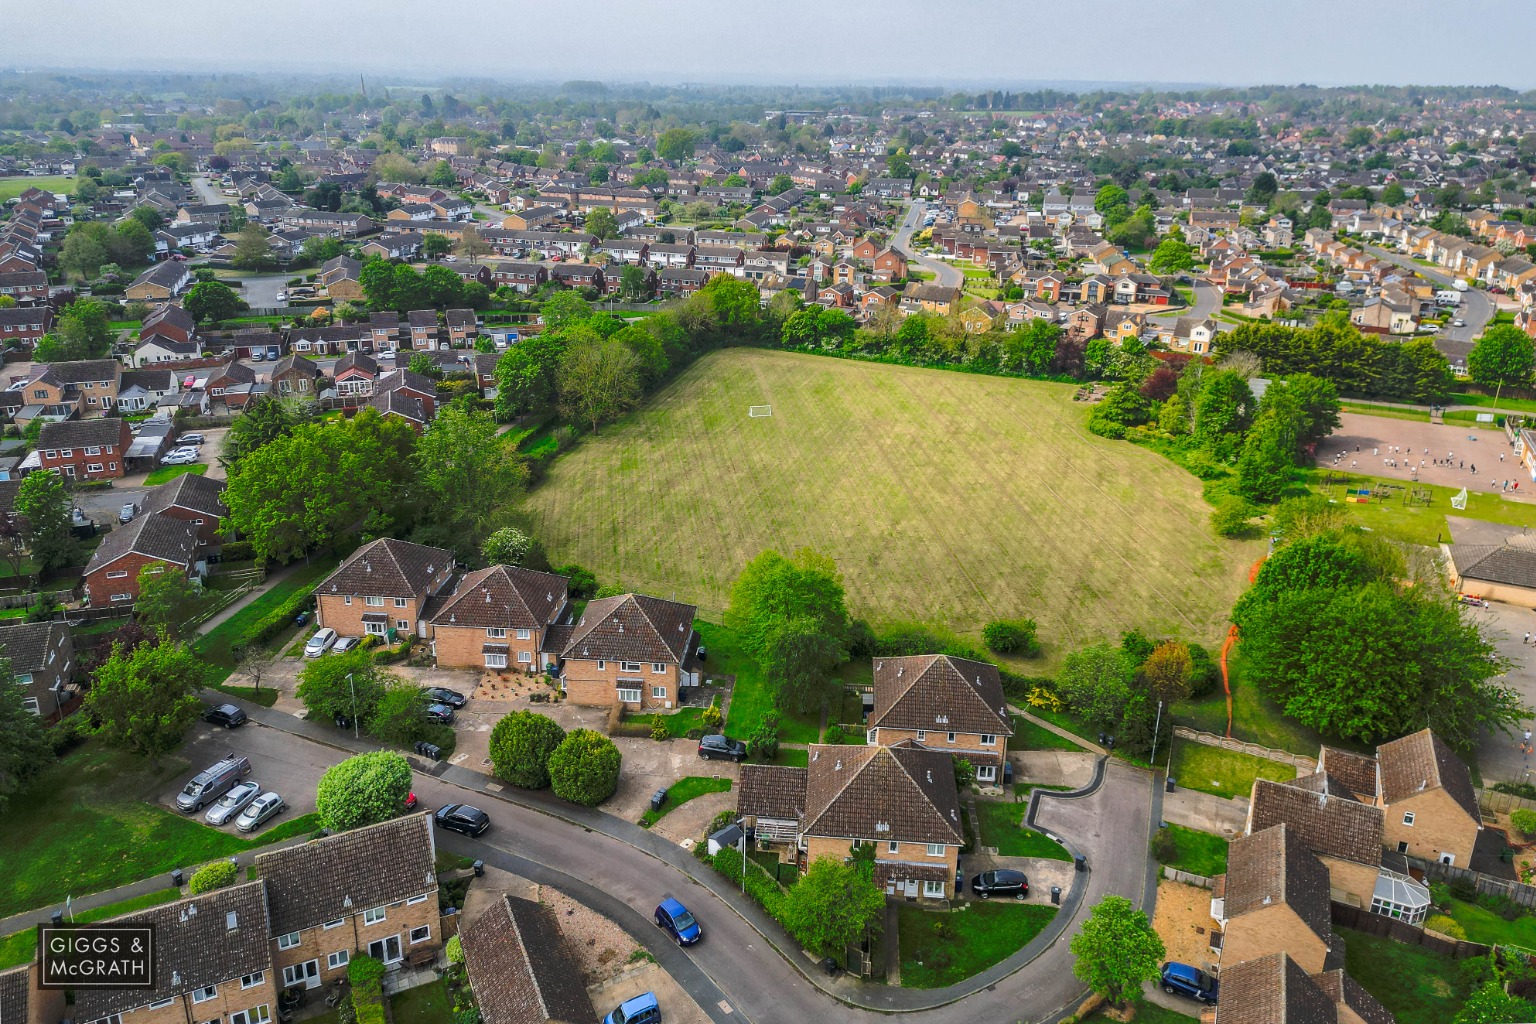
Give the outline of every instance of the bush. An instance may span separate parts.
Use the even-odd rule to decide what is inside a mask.
[[[188,890],[191,895],[199,895],[232,885],[236,881],[238,874],[238,866],[227,860],[220,860],[208,864],[197,870],[189,881]]]
[[[670,734],[666,722],[660,714],[655,714],[653,718],[650,730],[650,738],[654,741],[660,742],[668,739]]]
[[[1455,878],[1449,884],[1449,890],[1452,897],[1463,902],[1472,902],[1476,900],[1478,895],[1475,883],[1471,879],[1461,878]]]
[[[524,710],[507,715],[497,722],[489,739],[489,752],[495,776],[521,788],[541,789],[550,785],[549,759],[566,737],[565,731],[550,718],[532,711]]]
[[[1456,939],[1463,939],[1467,937],[1465,929],[1460,923],[1446,915],[1436,914],[1428,916],[1424,922],[1424,928]]]
[[[839,745],[845,742],[844,730],[840,724],[833,724],[828,727],[822,742],[831,745]]]
[[[945,629],[917,623],[898,623],[876,637],[874,655],[881,657],[897,657],[939,653],[976,660],[985,660],[984,654],[973,645]]]
[[[385,743],[407,748],[424,739],[431,724],[426,717],[426,702],[419,687],[403,680],[394,680],[387,686],[367,724],[369,732]]]
[[[1521,808],[1510,812],[1510,818],[1512,825],[1526,837],[1536,836],[1536,810]]]
[[[232,647],[263,646],[292,625],[297,615],[308,607],[314,587],[307,587],[295,593],[286,601],[267,615],[251,625]]]
[[[1197,699],[1207,696],[1214,692],[1220,684],[1221,678],[1219,664],[1203,646],[1192,642],[1187,643],[1192,665],[1190,699]]]
[[[872,657],[876,651],[877,640],[873,630],[863,619],[854,619],[849,623],[845,635],[845,643],[851,659],[860,660]]]
[[[1162,864],[1172,863],[1178,856],[1178,847],[1176,838],[1170,828],[1163,827],[1158,829],[1154,832],[1150,845],[1150,850],[1155,860]]]
[[[617,788],[622,757],[615,745],[605,736],[590,729],[578,729],[566,735],[548,759],[548,770],[551,786],[556,795],[571,802],[587,806],[595,806],[610,797]]]
[[[1037,656],[1041,651],[1036,635],[1037,626],[1034,620],[1025,618],[1010,620],[995,620],[986,624],[983,630],[983,641],[990,650],[999,653],[1019,653],[1029,657]]]
[[[743,886],[743,874],[744,858],[739,850],[727,849],[711,857],[706,854],[700,858],[710,864],[714,869],[733,883],[744,888],[745,892],[771,916],[777,920],[781,917],[786,897],[779,885],[760,870],[754,869],[745,870],[745,880]],[[706,849],[708,844],[699,844],[699,849]]]
[[[386,1024],[382,987],[384,965],[378,960],[364,954],[352,958],[348,967],[348,974],[351,985],[351,1003],[356,1024]]]
[[[717,699],[712,698],[710,704],[702,711],[702,719],[707,726],[717,729],[720,728],[724,720],[723,715],[718,705]]]
[[[1224,498],[1217,504],[1210,517],[1213,529],[1222,536],[1232,538],[1242,537],[1248,534],[1251,528],[1250,521],[1256,514],[1256,509],[1244,498],[1233,495]]]
[[[221,560],[226,561],[242,561],[254,559],[254,547],[252,543],[245,541],[231,541],[223,544],[221,548]]]
[[[1536,800],[1536,784],[1524,782],[1506,782],[1502,781],[1494,783],[1492,787],[1493,791],[1518,796],[1525,799]]]
[[[445,954],[447,959],[450,964],[460,964],[464,963],[465,959],[459,934],[455,934],[445,945]]]
[[[777,713],[773,712],[765,716],[748,740],[748,748],[749,756],[762,760],[772,760],[776,758],[779,750],[780,719]]]
[[[591,599],[596,593],[598,584],[594,574],[580,565],[572,563],[556,568],[555,573],[568,578],[568,593],[574,599],[580,600]]]
[[[402,755],[390,751],[376,751],[351,757],[327,769],[318,784],[316,796],[316,810],[323,826],[332,831],[343,831],[388,820],[401,813],[412,782],[411,767]]]
[[[387,647],[377,650],[372,657],[375,664],[384,665],[397,663],[404,660],[409,656],[411,645],[409,640],[404,640],[391,647]]]

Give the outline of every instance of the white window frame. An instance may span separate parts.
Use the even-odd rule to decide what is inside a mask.
[[[943,844],[928,843],[926,846],[926,855],[932,857],[943,857],[945,854],[945,848]]]
[[[976,777],[977,781],[987,782],[996,781],[997,777],[997,766],[986,765],[976,767]]]
[[[325,922],[322,925],[323,929],[330,930],[345,924],[346,918],[339,918],[334,920]]]
[[[596,671],[605,671],[606,666],[606,662],[599,658],[596,662]]]
[[[642,700],[642,691],[638,686],[628,687],[621,685],[616,689],[617,699],[620,703],[631,704],[640,704]]]
[[[403,608],[407,607],[407,598],[396,597],[393,599],[395,608]]]
[[[943,898],[945,893],[945,883],[941,880],[924,880],[923,887],[923,896],[926,898]]]
[[[259,971],[241,977],[240,982],[241,989],[244,990],[258,986],[264,982],[265,975],[265,971]]]
[[[532,652],[526,651],[519,651],[517,660],[519,664],[531,664],[533,660]]]
[[[347,966],[350,960],[350,951],[346,949],[342,949],[328,954],[327,961],[327,970],[335,970]]]
[[[410,631],[410,620],[406,619],[396,619],[396,626],[397,630],[406,631]]]
[[[876,745],[878,731],[872,728],[866,730],[866,743],[870,745]]]
[[[22,700],[22,705],[23,709],[37,715],[41,715],[40,706],[38,698],[33,696],[25,696]]]
[[[652,674],[665,674],[667,667],[665,663],[651,663],[651,670]]]
[[[926,737],[926,730],[916,730],[916,739],[919,743],[925,741]]]
[[[627,673],[639,673],[642,671],[640,662],[621,661],[619,664],[619,671]]]
[[[995,734],[981,734],[980,739],[980,746],[995,746],[996,744],[997,738]]]
[[[301,944],[301,934],[298,930],[278,936],[277,945],[279,950],[284,950],[294,948]]]
[[[668,692],[666,686],[651,686],[651,697],[656,700],[666,700]]]
[[[508,657],[506,653],[496,653],[486,652],[484,656],[485,667],[490,668],[504,668],[508,667]]]
[[[365,596],[365,605],[369,607],[384,607],[384,596]]]
[[[507,629],[504,627],[486,627],[486,637],[492,639],[505,639],[507,636]]]
[[[111,579],[122,579],[127,578],[128,574],[126,570],[116,570],[106,572],[106,578]]]
[[[432,940],[431,929],[429,925],[424,925],[410,929],[408,935],[409,943],[413,945]]]
[[[148,1003],[147,1008],[152,1010],[161,1009],[171,1006],[175,1002],[174,998],[167,998]]]
[[[365,909],[363,916],[363,925],[368,926],[388,920],[387,919],[387,906],[380,906],[373,908]]]
[[[344,606],[352,606],[352,595],[343,595]]]
[[[956,742],[957,734],[954,732],[947,732],[947,742],[952,744]]]
[[[1406,811],[1403,816],[1402,823],[1404,826],[1413,827],[1414,825],[1416,816],[1414,811]]]
[[[192,1002],[195,1004],[205,1002],[213,999],[217,997],[217,985],[213,985],[196,990],[192,993]]]
[[[87,472],[98,473],[103,471],[103,465],[100,463],[88,463],[86,468]]]
[[[525,641],[531,639],[531,630],[520,628],[516,630],[516,639]]]
[[[887,853],[891,854],[895,854],[899,853],[899,841],[893,840],[887,842]]]
[[[369,635],[386,636],[388,629],[388,623],[372,621],[365,621],[363,625],[365,634]]]
[[[417,905],[426,901],[430,896],[423,894],[408,898],[404,901],[406,906]]]

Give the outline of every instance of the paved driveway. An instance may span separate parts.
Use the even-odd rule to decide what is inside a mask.
[[[200,722],[190,735],[190,742],[180,751],[192,767],[156,797],[158,802],[174,811],[176,795],[194,775],[232,753],[247,756],[253,765],[250,778],[259,782],[264,790],[278,791],[290,809],[273,819],[268,827],[315,810],[315,790],[320,776],[327,768],[349,756],[346,751],[307,741],[299,741],[285,732],[253,722],[233,730]],[[235,831],[232,824],[224,827],[225,831]]]

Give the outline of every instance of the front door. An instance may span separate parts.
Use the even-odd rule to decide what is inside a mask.
[[[302,986],[307,989],[312,989],[320,986],[318,959],[314,959],[302,963],[285,967],[283,971],[284,987],[291,987]]]
[[[908,898],[917,898],[919,884],[916,879],[906,880],[905,887],[905,896]]]
[[[369,943],[368,952],[370,956],[387,964],[395,963],[402,959],[400,936],[392,935]]]

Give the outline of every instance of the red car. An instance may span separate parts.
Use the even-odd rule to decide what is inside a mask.
[[[418,804],[418,800],[417,796],[414,792],[410,792],[405,800],[404,809],[408,812],[414,810]]]

